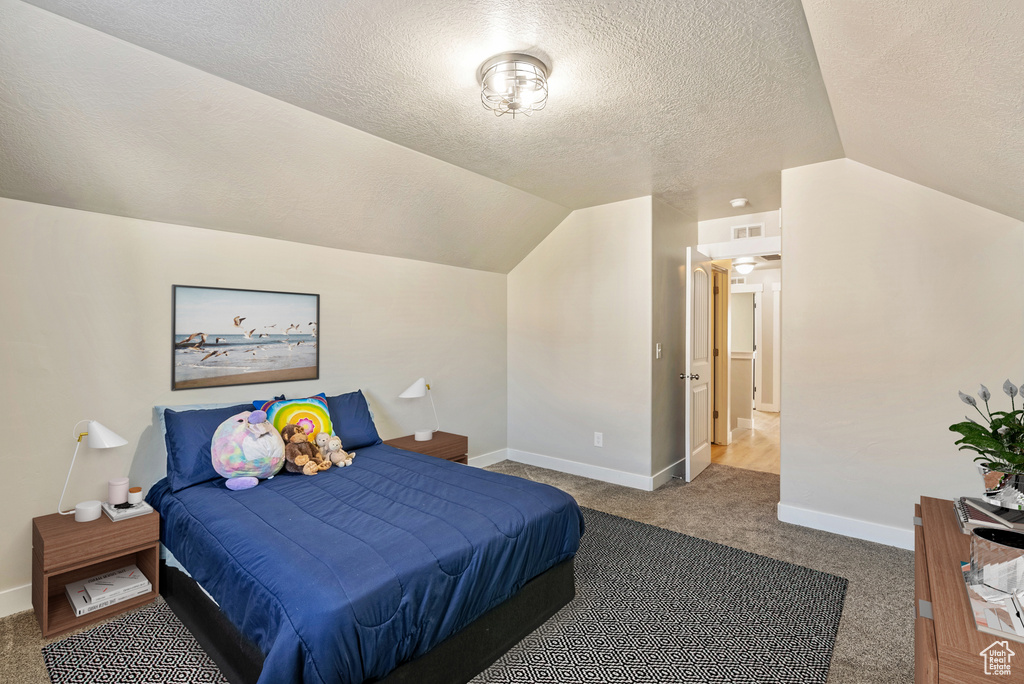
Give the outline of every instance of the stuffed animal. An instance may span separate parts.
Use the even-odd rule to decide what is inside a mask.
[[[216,472],[227,479],[226,487],[233,490],[243,490],[256,486],[260,479],[269,479],[279,472],[285,462],[285,447],[282,437],[267,420],[266,412],[260,411],[246,411],[231,417],[218,426],[211,441],[211,462]]]
[[[341,440],[338,436],[333,436],[328,439],[327,454],[329,459],[335,466],[342,467],[351,465],[355,453],[347,453],[343,450]]]
[[[310,443],[303,427],[298,424],[288,424],[281,430],[281,435],[285,444],[285,469],[289,472],[311,475],[317,474],[321,470],[325,470],[331,466],[331,462],[321,458],[314,445]]]
[[[330,434],[326,432],[317,432],[313,441],[321,457],[326,460],[330,460],[328,450],[328,443],[331,438]]]

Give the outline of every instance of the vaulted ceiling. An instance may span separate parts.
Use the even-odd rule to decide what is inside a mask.
[[[877,0],[841,4],[822,0],[604,0],[347,0],[31,0],[0,0],[0,196],[502,272],[510,270],[573,209],[651,194],[700,220],[780,206],[780,169],[846,156],[1024,220],[1023,52],[1024,3]],[[497,118],[481,107],[475,69],[490,55],[525,50],[551,66],[549,105],[533,117]],[[752,209],[733,211],[726,202],[737,195],[751,198]]]

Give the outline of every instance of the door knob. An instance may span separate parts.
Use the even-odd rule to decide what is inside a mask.
[[[688,379],[693,380],[699,380],[699,374],[692,374],[688,376],[685,374],[680,374],[680,379],[684,380]]]

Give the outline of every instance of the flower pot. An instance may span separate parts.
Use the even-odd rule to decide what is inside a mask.
[[[979,464],[978,468],[984,483],[984,497],[998,505],[1017,508],[1016,501],[1018,494],[1024,492],[1024,475],[992,470]]]

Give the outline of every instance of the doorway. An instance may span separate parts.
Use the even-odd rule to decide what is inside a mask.
[[[727,343],[718,349],[716,369],[722,368],[725,372],[715,378],[716,428],[710,461],[731,466],[780,474],[780,437],[779,430],[781,403],[779,394],[781,281],[781,264],[758,264],[758,269],[743,277],[733,271],[727,272],[728,289],[716,299],[716,342],[724,337]]]

